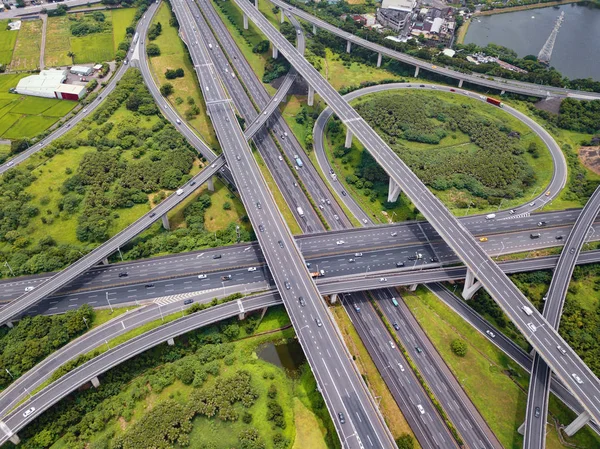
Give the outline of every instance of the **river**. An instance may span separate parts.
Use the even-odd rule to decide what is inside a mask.
[[[528,55],[537,55],[554,27],[554,23],[561,11],[565,11],[565,18],[557,36],[550,64],[565,76],[572,79],[589,78],[600,81],[600,8],[596,8],[579,3],[562,5],[558,7],[549,7],[476,17],[471,21],[464,43],[475,43],[480,46],[493,43],[513,49],[521,57]]]

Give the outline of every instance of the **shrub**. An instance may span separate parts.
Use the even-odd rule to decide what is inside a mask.
[[[467,343],[462,340],[458,339],[454,339],[451,343],[450,345],[452,352],[456,355],[460,357],[464,357],[467,353]]]

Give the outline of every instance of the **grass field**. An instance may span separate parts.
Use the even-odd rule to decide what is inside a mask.
[[[7,30],[7,25],[9,22],[9,20],[0,20],[0,64],[7,65],[11,63],[14,48],[18,33],[18,31],[11,31]]]
[[[39,68],[40,51],[41,41],[42,24],[41,20],[22,21],[21,28],[18,33],[14,49],[12,61],[10,65],[10,69],[16,71],[34,70]]]
[[[71,37],[70,42],[71,46],[71,50],[75,55],[75,64],[90,63],[96,63],[114,60],[114,55],[113,38],[112,34],[106,33],[98,33],[96,34],[80,37]]]
[[[126,35],[126,28],[132,25],[136,12],[136,8],[119,8],[111,11],[112,18],[113,34],[113,48],[116,53],[119,44],[125,39]]]
[[[360,372],[368,386],[373,396],[380,398],[380,409],[387,424],[394,438],[397,438],[403,434],[407,433],[414,436],[412,431],[395,401],[393,397],[371,358],[366,348],[362,342],[343,306],[339,305],[331,308],[336,321],[349,351],[355,359],[356,364]],[[415,448],[421,447],[415,439]]]
[[[153,23],[160,22],[162,26],[162,33],[154,42],[161,48],[161,55],[149,59],[153,74],[159,85],[167,82],[165,75],[167,69],[183,68],[185,72],[185,77],[167,81],[174,85],[174,93],[167,99],[182,117],[189,107],[187,100],[190,96],[200,109],[200,113],[190,120],[188,122],[199,134],[208,145],[215,149],[219,148],[219,144],[214,133],[214,129],[206,112],[204,101],[192,63],[187,54],[185,46],[179,37],[176,29],[169,24],[171,12],[167,4],[163,2],[154,18]],[[181,98],[184,102],[177,104],[176,98]]]
[[[524,421],[528,375],[498,349],[429,291],[420,286],[415,294],[407,293],[403,295],[405,301],[463,388],[506,449],[520,449],[522,445],[522,436],[515,431]],[[585,429],[568,441],[582,448],[597,448],[600,444],[600,439]],[[567,424],[573,415],[555,400],[550,405],[550,416],[565,417],[563,424]],[[452,353],[449,342],[457,338],[467,342],[468,348],[466,356],[461,358]],[[547,449],[557,449],[565,447],[559,442],[554,426],[548,426]]]
[[[50,17],[47,19],[46,38],[44,60],[46,67],[52,67],[65,66],[73,64],[71,58],[67,55],[71,50],[71,43],[70,41],[71,35],[69,27],[70,23],[67,16],[61,16],[57,17]]]

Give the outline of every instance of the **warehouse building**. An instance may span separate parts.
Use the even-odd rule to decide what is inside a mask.
[[[50,70],[42,70],[39,74],[26,77],[20,80],[15,90],[19,94],[35,96],[47,98],[53,98],[73,100],[77,101],[85,95],[86,91],[85,86],[79,85],[63,84],[67,77],[67,72],[64,70],[48,69]]]
[[[73,74],[80,76],[88,76],[92,75],[94,70],[93,67],[79,66],[72,66],[70,69],[70,73]]]

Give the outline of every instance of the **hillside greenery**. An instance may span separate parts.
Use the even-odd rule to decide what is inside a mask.
[[[45,447],[77,449],[121,449],[186,447],[218,449],[240,448],[251,449],[285,449],[299,443],[299,447],[307,447],[304,435],[296,431],[296,403],[298,399],[316,427],[321,429],[321,441],[325,440],[331,449],[339,446],[322,397],[316,390],[316,383],[305,362],[300,368],[299,376],[292,377],[282,369],[256,357],[256,352],[265,343],[285,343],[294,339],[293,329],[275,330],[290,323],[282,310],[268,311],[261,325],[257,315],[241,323],[235,318],[211,327],[191,332],[176,340],[175,346],[160,345],[105,373],[98,388],[85,389],[74,393],[54,406],[22,431],[20,447],[27,449]]]
[[[546,111],[531,107],[530,109],[553,124],[563,129],[590,134],[600,134],[600,100],[593,100],[589,101],[583,100],[578,100],[566,98],[562,100],[559,110],[559,114],[555,114]]]

